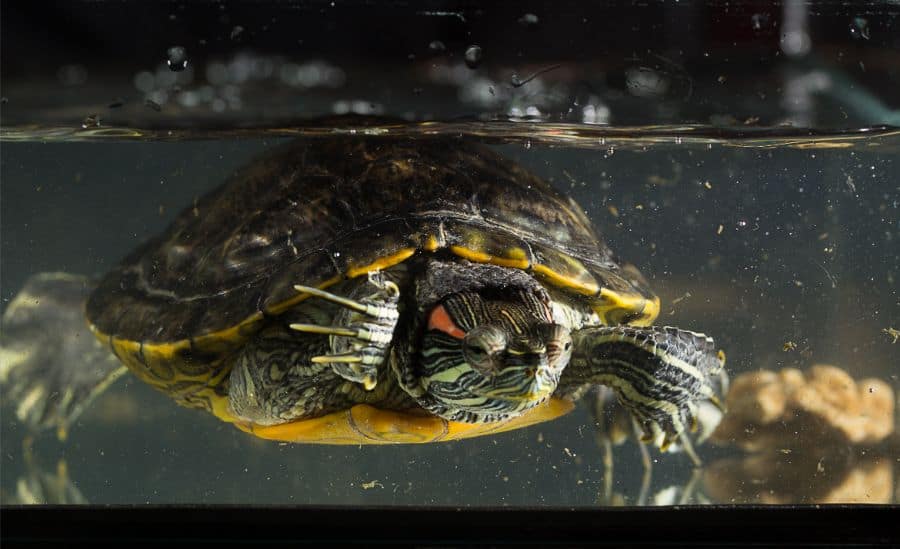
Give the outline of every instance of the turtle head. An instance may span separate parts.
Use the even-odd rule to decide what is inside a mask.
[[[493,292],[465,291],[449,295],[429,311],[422,341],[419,382],[424,394],[419,402],[434,413],[450,420],[470,422],[494,421],[519,414],[546,400],[556,389],[560,376],[571,355],[572,339],[568,329],[553,322],[551,312],[545,301],[527,291],[500,293]]]

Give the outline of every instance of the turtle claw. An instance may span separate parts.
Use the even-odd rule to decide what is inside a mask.
[[[366,362],[371,357],[350,353],[343,354],[314,356],[310,360],[314,363],[321,363],[330,364],[335,373],[348,380],[362,384],[366,390],[373,390],[377,383],[377,363]]]
[[[370,273],[365,282],[354,287],[349,297],[340,296],[320,289],[302,285],[294,285],[296,290],[342,306],[332,319],[333,326],[294,323],[288,326],[295,331],[329,336],[330,353],[313,357],[310,362],[330,365],[336,374],[349,381],[360,383],[369,391],[377,385],[378,368],[385,360],[393,338],[393,331],[399,317],[398,309],[399,289],[396,284],[387,279],[380,273]]]
[[[315,356],[310,359],[312,363],[334,363],[355,364],[363,363],[363,358],[357,355],[351,354],[346,354],[342,355],[327,355]]]
[[[293,323],[288,326],[293,330],[308,333],[327,335],[332,335],[348,337],[360,337],[359,331],[336,326],[323,326],[311,324]]]

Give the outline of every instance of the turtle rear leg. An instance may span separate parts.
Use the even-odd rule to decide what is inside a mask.
[[[95,286],[87,277],[63,273],[40,273],[29,278],[23,288],[10,303],[3,315],[0,333],[0,386],[5,402],[15,403],[17,417],[33,430],[55,428],[59,437],[64,438],[69,426],[94,398],[126,370],[105,345],[100,343],[91,332],[84,317],[84,303]]]

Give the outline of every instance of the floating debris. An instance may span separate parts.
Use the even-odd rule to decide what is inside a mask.
[[[519,78],[517,74],[513,73],[510,80],[510,84],[515,88],[521,87],[530,82],[539,76],[543,74],[554,70],[562,66],[561,64],[557,64],[539,70],[532,74],[528,77],[523,80]]]
[[[441,41],[437,40],[433,40],[435,41],[430,42],[428,46],[430,51],[437,53],[444,52],[446,48],[445,44]]]
[[[893,338],[891,343],[895,345],[900,337],[900,330],[891,327],[882,330],[882,332],[888,335]]]
[[[148,98],[144,102],[145,106],[157,112],[159,112],[162,110],[162,106],[158,103]]]
[[[422,11],[417,13],[420,15],[440,17],[454,17],[465,23],[466,19],[461,12],[437,11]]]
[[[368,490],[376,488],[384,488],[384,485],[380,481],[376,480],[371,481],[362,483],[361,486],[364,490]]]
[[[241,25],[237,25],[232,28],[232,29],[230,33],[230,39],[233,40],[237,40],[243,33],[245,29]]]
[[[86,117],[82,122],[81,127],[84,129],[98,127],[101,125],[99,115],[95,114],[91,114]]]
[[[692,297],[692,293],[688,291],[679,297],[673,300],[671,304],[674,306],[683,301],[691,297]]]

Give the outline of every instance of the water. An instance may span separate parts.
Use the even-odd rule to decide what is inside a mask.
[[[614,250],[641,269],[664,302],[659,322],[710,332],[727,352],[731,376],[753,369],[805,368],[820,363],[837,365],[857,378],[877,376],[896,387],[896,348],[883,330],[900,326],[897,304],[898,150],[900,141],[892,131],[815,138],[711,139],[693,142],[687,130],[679,140],[634,132],[627,141],[610,134],[602,147],[596,135],[570,146],[531,135],[527,147],[512,123],[504,134],[496,127],[488,140],[500,153],[552,182],[582,204]],[[42,436],[34,445],[36,465],[53,471],[57,455],[67,461],[69,475],[87,502],[241,502],[496,505],[534,504],[577,505],[638,501],[642,476],[637,446],[632,441],[617,449],[611,487],[605,484],[602,449],[595,440],[592,419],[583,405],[561,420],[506,434],[445,444],[390,447],[325,447],[278,444],[254,439],[204,413],[182,409],[131,377],[118,381],[74,426],[65,444]],[[5,143],[3,169],[3,302],[8,303],[30,273],[55,270],[96,275],[104,272],[138,243],[162,230],[178,212],[260,152],[284,142],[284,138],[228,138],[165,142],[107,137],[90,142]],[[691,479],[692,466],[684,454],[652,454],[654,467],[648,502],[678,502]],[[705,445],[699,450],[708,464],[685,497],[687,501],[759,501],[752,483],[743,480],[729,494],[703,474],[739,451]],[[25,434],[7,403],[1,430],[4,448],[3,491],[9,497],[28,467],[17,449]],[[794,501],[811,501],[828,477],[800,477]],[[484,130],[475,124],[458,139],[485,140]],[[413,126],[398,132],[411,137],[427,130]],[[779,454],[786,464],[798,459],[790,454]]]
[[[900,246],[900,126],[897,73],[897,7],[884,3],[755,2],[746,1],[585,8],[565,1],[449,10],[351,2],[268,2],[168,5],[141,2],[79,3],[51,9],[3,6],[0,239],[0,296],[4,310],[31,274],[50,270],[99,276],[256,155],[294,139],[321,137],[426,139],[435,137],[481,143],[544,178],[580,203],[615,253],[641,270],[664,304],[657,322],[708,332],[727,353],[730,378],[762,368],[776,372],[833,364],[858,381],[859,400],[897,394]],[[50,433],[32,437],[15,416],[15,402],[0,402],[0,502],[162,503],[429,504],[464,506],[886,502],[900,501],[897,432],[878,441],[851,442],[795,407],[814,408],[857,435],[871,416],[896,422],[896,412],[855,408],[834,395],[848,384],[831,374],[832,399],[791,397],[788,411],[766,428],[747,424],[696,448],[705,465],[696,470],[686,455],[652,453],[652,477],[644,475],[640,448],[632,438],[614,448],[612,472],[585,403],[557,421],[498,435],[442,444],[346,447],[278,444],[253,438],[205,413],[184,409],[129,375],[117,381],[81,416],[62,443]],[[772,383],[766,404],[774,406],[784,394]],[[767,412],[750,407],[750,415],[758,420]],[[379,118],[325,118],[336,114]]]

